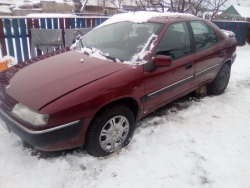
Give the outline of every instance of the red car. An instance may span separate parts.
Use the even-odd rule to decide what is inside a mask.
[[[222,94],[226,88],[229,81],[231,67],[236,57],[236,42],[235,35],[231,32],[222,31],[210,21],[198,18],[194,16],[183,14],[143,12],[116,15],[78,40],[70,49],[65,49],[38,57],[11,67],[0,74],[0,95],[1,99],[0,110],[0,117],[5,123],[7,130],[12,131],[23,140],[41,150],[48,151],[62,150],[77,147],[84,145],[88,152],[94,156],[105,156],[128,144],[132,137],[136,122],[158,108],[206,85],[209,92],[215,95]]]

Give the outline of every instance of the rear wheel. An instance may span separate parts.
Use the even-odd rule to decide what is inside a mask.
[[[209,94],[210,93],[215,95],[219,95],[222,94],[225,90],[228,84],[230,77],[230,70],[231,72],[229,65],[225,64],[224,64],[220,70],[218,74],[211,84],[208,85]]]
[[[126,106],[121,104],[117,104],[106,108],[98,113],[90,125],[87,132],[85,142],[85,146],[88,152],[92,155],[97,157],[106,156],[116,151],[122,147],[126,146],[129,142],[132,136],[134,130],[135,124],[135,119],[134,115],[130,109]]]

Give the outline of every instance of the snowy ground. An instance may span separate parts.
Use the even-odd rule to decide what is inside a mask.
[[[21,188],[25,187],[48,188],[81,188],[107,187],[164,188],[186,188],[190,187],[221,188],[250,188],[250,182],[250,68],[250,46],[237,47],[237,58],[232,70],[231,79],[228,88],[225,93],[220,96],[212,96],[206,97],[200,101],[188,100],[167,106],[156,113],[139,122],[140,126],[136,130],[133,138],[128,147],[107,158],[95,158],[78,150],[54,157],[50,154],[46,153],[37,154],[35,150],[23,146],[18,137],[8,133],[0,125],[0,188]]]

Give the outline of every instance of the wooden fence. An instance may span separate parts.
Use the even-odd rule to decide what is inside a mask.
[[[215,20],[217,21],[212,21],[220,28],[226,30],[231,31],[235,33],[238,46],[242,46],[245,45],[246,42],[249,37],[250,33],[250,22],[240,21],[229,21]]]
[[[66,18],[52,17],[48,18],[48,17],[33,18],[21,17],[0,17],[0,59],[6,55],[14,56],[18,62],[22,62],[31,58],[30,54],[30,50],[31,34],[30,28],[53,29],[62,29],[63,37],[64,40],[64,29],[77,28],[95,27],[99,25],[108,19],[108,17],[102,16],[87,16],[83,17],[70,17]],[[38,51],[38,56],[42,53]]]

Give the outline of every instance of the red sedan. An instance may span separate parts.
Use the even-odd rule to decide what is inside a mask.
[[[210,21],[186,14],[143,12],[116,15],[78,40],[70,49],[65,49],[38,57],[14,66],[0,73],[0,117],[5,123],[7,130],[12,131],[25,141],[41,150],[48,151],[62,150],[77,147],[84,145],[88,152],[94,156],[105,156],[127,145],[132,137],[136,122],[158,108],[206,85],[211,94],[218,95],[224,93],[229,81],[231,67],[236,57],[236,44],[235,35],[231,32],[222,31]]]

